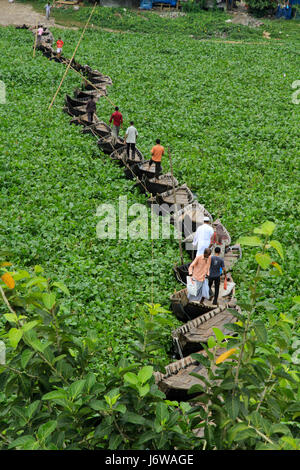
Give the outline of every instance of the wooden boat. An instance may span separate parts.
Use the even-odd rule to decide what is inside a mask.
[[[64,112],[67,112],[69,115],[74,116],[80,116],[86,114],[86,104],[83,105],[74,107],[70,105],[67,105],[63,107]]]
[[[127,147],[126,145],[111,153],[110,158],[115,161],[117,161],[122,165],[126,165],[125,169],[130,172],[130,166],[134,164],[139,163],[144,161],[144,158],[142,154],[137,147],[136,149],[135,147],[135,154],[133,159],[132,153],[130,148],[129,158],[128,159],[127,152]]]
[[[233,312],[226,307],[226,305],[222,305],[190,321],[172,332],[174,348],[177,357],[183,357],[199,351],[199,349],[203,349],[202,344],[207,344],[208,338],[215,335],[212,328],[215,327],[221,330],[225,334],[233,334],[226,329],[225,325],[229,323],[233,323],[237,321],[237,319]],[[234,307],[238,312],[238,305]]]
[[[230,272],[236,263],[242,256],[242,250],[240,244],[235,244],[225,249],[224,261],[226,272]]]
[[[175,210],[175,198],[176,196],[176,202],[178,210],[192,202],[194,200],[194,196],[191,191],[185,183],[182,186],[175,188],[175,197],[174,196],[174,192],[173,188],[163,193],[159,193],[155,196],[148,199],[148,204],[152,204],[167,205],[170,209],[171,205]]]
[[[86,105],[87,101],[87,99],[79,99],[73,98],[68,95],[65,95],[65,101],[66,105],[74,107]]]
[[[154,372],[155,382],[160,390],[165,394],[168,400],[185,401],[189,401],[194,397],[199,396],[199,392],[192,394],[187,393],[193,385],[199,384],[206,389],[206,384],[200,379],[189,374],[194,373],[199,374],[209,381],[206,367],[190,356],[188,356],[166,366],[164,375],[160,372]],[[217,357],[226,351],[225,348],[220,348],[216,353],[216,357]],[[196,352],[206,357],[207,357],[207,353],[203,349]],[[213,370],[217,367],[216,365]]]
[[[101,137],[105,137],[111,134],[112,131],[109,125],[102,121],[98,121],[98,122],[87,126],[83,128],[82,132],[85,134],[87,133],[91,133],[97,138]]]
[[[88,75],[88,79],[89,81],[97,86],[98,85],[109,86],[113,83],[112,82],[110,78],[103,75],[104,76],[100,76]]]
[[[110,154],[117,149],[123,147],[125,143],[123,138],[119,137],[117,139],[113,136],[112,135],[108,135],[104,137],[103,137],[98,141],[98,145],[102,151],[106,154]]]
[[[203,220],[204,216],[210,217],[211,223],[213,220],[211,214],[206,210],[204,206],[197,201],[193,201],[192,203],[187,205],[178,211],[176,215],[177,222],[182,229],[182,234],[185,238],[195,232],[199,225],[203,224]],[[175,217],[174,215],[170,217],[170,221],[173,225],[175,222]]]
[[[145,190],[152,195],[155,195],[159,193],[164,193],[164,192],[169,190],[175,186],[175,189],[178,185],[178,182],[176,178],[171,176],[170,172],[165,174],[161,175],[157,178],[154,178],[156,177],[150,179],[146,177],[142,177],[143,189],[147,189]]]
[[[96,90],[98,91],[99,89],[100,96],[106,96],[107,94],[106,85],[102,83],[100,84],[90,85],[92,84],[87,83],[85,86],[85,90],[89,91]]]
[[[88,100],[89,99],[90,99],[92,95],[94,96],[95,100],[97,100],[102,96],[106,95],[107,93],[100,89],[94,90],[96,89],[88,90],[82,90],[76,89],[74,92],[74,94],[75,98]]]
[[[132,170],[135,175],[140,179],[144,177],[144,176],[148,178],[153,178],[155,175],[155,166],[153,163],[149,168],[149,164],[150,160],[148,160],[141,163],[134,164],[132,167]]]
[[[37,49],[41,51],[45,57],[50,58],[53,56],[54,52],[54,51],[51,46],[48,46],[44,44],[41,44],[37,46]]]
[[[212,303],[212,301],[205,299],[202,304],[198,301],[190,301],[187,296],[187,290],[186,288],[172,294],[170,298],[171,302],[171,309],[175,316],[181,321],[186,322],[195,318],[203,314],[216,308]],[[227,288],[228,289],[224,290],[224,277],[222,278],[220,288],[218,301],[220,305],[229,304],[234,305],[235,301],[234,299],[235,291],[235,284],[230,276],[226,276],[229,277],[229,281],[227,281]]]
[[[89,120],[88,119],[88,114],[84,114],[77,117],[74,117],[70,122],[70,124],[80,125],[87,126],[91,124]],[[95,113],[93,116],[93,123],[95,124],[99,122],[97,117]]]
[[[112,79],[108,76],[101,73],[100,71],[93,69],[90,67],[86,65],[85,67],[84,65],[84,71],[88,79],[93,83],[94,83],[94,80],[99,83],[104,83],[107,85],[112,85]]]

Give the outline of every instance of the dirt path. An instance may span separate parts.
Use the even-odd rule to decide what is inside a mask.
[[[56,24],[54,18],[50,18],[47,22],[45,15],[39,13],[35,11],[32,6],[27,4],[13,3],[9,3],[8,0],[0,0],[0,26],[19,25],[27,24],[25,25],[35,26],[38,22],[46,26],[51,27],[66,28]]]

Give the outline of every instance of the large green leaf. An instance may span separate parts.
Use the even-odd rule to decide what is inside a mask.
[[[38,439],[43,441],[46,440],[49,435],[56,429],[57,425],[57,421],[55,420],[51,420],[41,425],[38,430],[37,435]]]
[[[238,397],[234,394],[230,392],[231,393],[228,393],[225,399],[225,407],[228,413],[228,414],[232,420],[235,420],[239,413],[240,407],[240,402]]]
[[[160,423],[164,420],[167,420],[169,417],[169,413],[167,405],[165,403],[161,402],[156,405],[156,416],[158,420]]]
[[[86,382],[84,379],[74,382],[69,388],[68,391],[69,395],[72,400],[76,399],[81,393],[83,390],[85,386]]]
[[[51,310],[55,304],[56,300],[56,295],[53,293],[45,293],[42,295],[42,299],[45,306],[48,310]]]
[[[280,255],[281,259],[284,259],[284,256],[282,244],[279,241],[275,240],[271,240],[269,243],[278,253]]]
[[[238,243],[242,245],[251,246],[257,246],[261,247],[262,246],[262,242],[260,238],[256,236],[243,236],[238,239],[237,242]]]
[[[253,229],[254,233],[256,233],[271,236],[277,225],[270,221],[266,221],[258,228]]]
[[[267,269],[270,265],[272,261],[269,255],[268,254],[258,253],[255,256],[255,258],[257,262],[263,269]]]
[[[16,348],[23,335],[23,333],[21,329],[13,328],[12,327],[9,331],[8,335],[10,343],[13,348]]]
[[[253,326],[258,340],[259,341],[263,343],[266,343],[268,338],[267,330],[263,322],[259,320],[255,322],[254,322]]]
[[[129,383],[133,385],[137,385],[139,381],[137,375],[132,372],[127,372],[129,373],[124,374],[124,380]]]
[[[149,380],[152,377],[153,373],[153,367],[151,366],[144,366],[138,373],[138,380],[143,384]]]

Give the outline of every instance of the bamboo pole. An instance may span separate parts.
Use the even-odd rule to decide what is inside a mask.
[[[82,39],[84,35],[88,25],[91,19],[97,4],[96,2],[90,15],[82,33],[75,49],[71,59],[64,74],[59,86],[50,104],[48,110],[51,108],[57,96],[62,85],[69,70],[71,66],[72,61],[74,58]]]
[[[35,57],[36,49],[37,42],[38,28],[38,21],[36,24],[36,29],[35,40],[34,44],[33,57]]]
[[[173,170],[172,159],[170,149],[170,147],[168,147],[168,153],[170,165],[171,174],[173,187],[173,191],[175,206],[175,213],[174,215],[175,223],[178,235],[179,249],[181,262],[182,266],[184,263],[182,246],[181,233],[179,230],[178,217],[178,210],[176,198],[176,192],[175,188]]]

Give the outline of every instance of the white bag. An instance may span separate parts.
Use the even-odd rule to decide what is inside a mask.
[[[197,282],[194,280],[193,280],[191,276],[187,276],[187,291],[189,295],[196,296],[197,294]]]

